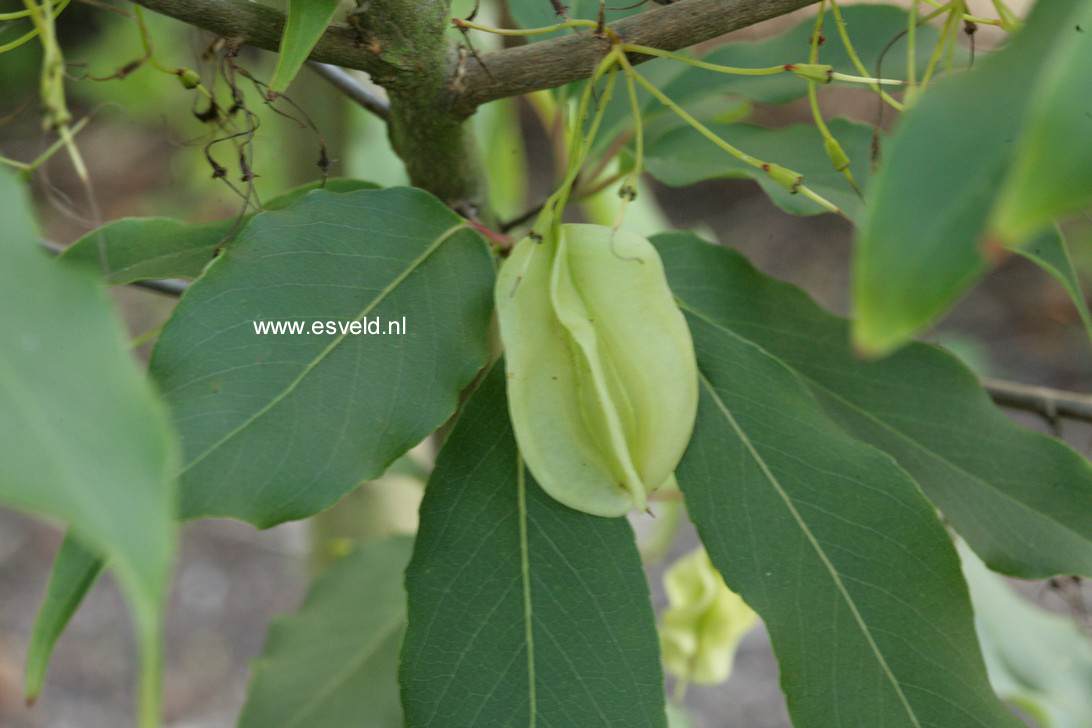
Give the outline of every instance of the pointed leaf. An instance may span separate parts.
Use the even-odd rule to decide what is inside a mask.
[[[724,178],[752,178],[759,184],[774,203],[787,212],[798,215],[813,215],[828,212],[826,208],[799,194],[793,194],[777,183],[763,170],[744,163],[716,147],[693,128],[686,126],[671,131],[651,141],[647,150],[646,164],[648,172],[665,184],[683,186],[709,179]],[[849,217],[854,218],[862,207],[862,201],[840,172],[833,167],[825,151],[823,138],[812,124],[799,124],[774,129],[745,124],[714,124],[709,127],[722,138],[748,154],[765,162],[785,165],[804,176],[804,183],[837,206]],[[851,159],[851,169],[858,183],[863,186],[870,175],[873,130],[870,126],[843,119],[834,119],[828,125]]]
[[[27,651],[25,674],[25,693],[28,703],[34,703],[40,693],[55,644],[64,631],[76,610],[104,570],[105,562],[84,547],[69,534],[65,539],[56,557],[45,597],[36,619]]]
[[[931,324],[988,268],[988,256],[996,253],[997,242],[979,240],[1012,160],[1014,142],[1022,136],[1032,91],[1043,77],[1059,35],[1070,30],[1079,6],[1087,0],[1053,0],[1037,3],[1027,23],[1007,47],[986,59],[970,72],[943,80],[925,93],[900,122],[873,181],[868,210],[861,224],[854,263],[854,342],[863,352],[876,355],[888,352]]]
[[[287,13],[276,65],[270,85],[270,94],[280,94],[286,90],[331,22],[338,8],[339,0],[288,0]]]
[[[365,543],[349,556],[337,563],[317,579],[297,612],[277,618],[270,629],[264,653],[254,664],[249,694],[238,724],[239,728],[385,728],[403,724],[396,677],[398,651],[405,625],[405,594],[402,575],[410,556],[412,540],[400,537]]]
[[[665,727],[666,722],[655,627],[647,587],[631,530],[625,520],[600,518],[571,510],[544,494],[520,463],[508,418],[502,364],[497,364],[472,398],[441,454],[421,507],[421,526],[407,576],[409,623],[399,672],[408,726],[522,726],[555,727],[609,725]]]
[[[1092,465],[1062,442],[1018,427],[992,404],[972,374],[953,357],[934,347],[914,343],[883,361],[867,362],[852,355],[846,322],[823,311],[800,290],[761,275],[738,253],[706,244],[692,235],[674,234],[654,237],[675,294],[689,307],[775,355],[802,377],[829,413],[857,437],[891,454],[993,569],[1030,579],[1061,573],[1092,574]]]
[[[197,278],[212,259],[218,246],[229,246],[255,215],[251,212],[240,219],[232,218],[205,223],[192,224],[166,217],[125,218],[111,222],[83,236],[61,254],[60,260],[89,265],[92,269],[101,271],[106,281],[111,284],[124,284],[139,280],[175,278]],[[316,181],[291,190],[265,202],[265,210],[279,210],[291,206],[309,192],[321,186]],[[374,183],[350,179],[329,179],[322,188],[332,192],[348,192],[360,189],[375,189]]]
[[[435,198],[418,189],[396,188],[336,194],[315,190],[291,208],[257,217],[186,293],[159,337],[149,368],[165,394],[183,442],[182,517],[233,516],[263,527],[308,516],[326,507],[364,480],[378,477],[396,459],[438,427],[454,412],[459,394],[486,362],[493,273],[490,257],[480,236]],[[308,334],[257,334],[256,321],[298,321]],[[379,334],[341,331],[354,321],[379,326]],[[392,321],[402,325],[400,335],[387,326]],[[331,321],[335,332],[320,327]]]
[[[1020,725],[992,694],[975,637],[968,594],[948,535],[912,482],[887,456],[847,435],[828,418],[802,382],[777,359],[685,304],[702,374],[702,395],[693,441],[676,474],[690,514],[713,561],[726,580],[765,620],[780,666],[782,684],[796,728],[826,728],[958,726],[962,728],[995,728]]]
[[[167,589],[174,542],[174,481],[177,453],[164,408],[130,356],[123,331],[100,285],[88,274],[49,260],[40,252],[27,201],[10,174],[0,171],[0,216],[5,223],[0,270],[0,311],[7,311],[4,336],[0,337],[0,503],[68,524],[80,541],[110,558],[132,607],[142,644],[144,662],[141,725],[151,725],[158,714],[159,611]]]

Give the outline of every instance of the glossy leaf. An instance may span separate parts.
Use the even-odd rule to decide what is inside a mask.
[[[882,53],[887,49],[881,70],[885,78],[904,78],[906,64],[906,41],[898,38],[908,27],[907,11],[888,4],[863,4],[841,8],[847,32],[863,64],[870,74],[874,74]],[[729,93],[741,95],[757,102],[781,104],[804,97],[807,93],[807,81],[791,73],[761,76],[733,75],[691,67],[662,89],[678,103],[687,103],[714,95]],[[702,60],[723,65],[747,68],[763,68],[806,62],[809,54],[809,40],[815,24],[814,14],[783,34],[757,41],[739,41],[727,43],[702,56]],[[861,75],[846,53],[836,28],[833,14],[828,9],[824,31],[826,39],[820,50],[820,63],[833,65],[836,71],[856,76]],[[918,28],[916,44],[919,74],[923,73],[940,34],[932,24]],[[962,54],[954,59],[962,63]]]
[[[1042,728],[1092,728],[1092,643],[1071,618],[1046,612],[1023,599],[961,544],[960,553],[975,609],[977,626],[991,680],[998,693],[1033,716]]]
[[[270,93],[275,94],[283,93],[294,78],[332,20],[338,8],[339,0],[288,0],[286,18],[274,72],[270,85]]]
[[[262,527],[308,516],[328,506],[363,480],[378,477],[396,459],[438,427],[454,412],[460,392],[486,362],[493,273],[490,257],[480,236],[435,198],[418,189],[394,188],[338,194],[315,190],[291,208],[257,217],[186,293],[159,337],[150,366],[170,406],[185,449],[181,473],[182,517],[232,516]],[[297,320],[309,329],[317,322],[334,322],[337,333],[278,335],[255,333],[255,322]],[[354,321],[379,323],[379,333],[354,335],[340,330]],[[403,334],[386,335],[389,321],[404,322]]]
[[[56,557],[45,597],[36,619],[27,651],[25,671],[25,696],[29,703],[35,702],[41,690],[52,653],[56,643],[84,598],[105,569],[105,562],[96,555],[85,548],[69,534],[65,539]]]
[[[1039,80],[1030,100],[1027,127],[1016,151],[1011,173],[999,198],[992,223],[993,232],[1013,244],[1022,243],[1048,226],[1052,220],[1087,209],[1092,203],[1092,100],[1092,1],[1083,0],[1057,32],[1049,57],[1043,63]]]
[[[873,182],[869,207],[861,225],[854,264],[854,343],[863,352],[876,355],[888,352],[931,324],[986,270],[997,243],[980,238],[1010,165],[1015,141],[1022,133],[1032,90],[1051,67],[1047,62],[1060,34],[1068,31],[1082,0],[1053,0],[1037,3],[1027,23],[1006,48],[981,62],[973,71],[942,81],[923,95],[902,120],[886,150],[880,169]]]
[[[1092,313],[1089,309],[1079,278],[1065,240],[1057,228],[1052,227],[1025,246],[1018,248],[1017,252],[1038,265],[1058,282],[1070,297],[1091,340],[1092,338]]]
[[[952,524],[994,570],[1031,579],[1062,573],[1092,573],[1092,468],[1087,461],[1060,441],[1020,428],[993,405],[974,377],[958,360],[935,347],[914,343],[884,361],[862,361],[850,351],[848,324],[822,310],[800,290],[761,275],[738,253],[706,244],[691,235],[671,234],[653,238],[668,271],[669,283],[685,307],[754,343],[794,370],[815,394],[828,413],[855,436],[892,455]]]
[[[497,364],[473,396],[439,458],[422,503],[420,531],[408,572],[409,622],[399,671],[408,726],[591,726],[595,725],[666,726],[663,691],[652,609],[632,531],[624,519],[606,519],[573,511],[544,494],[521,464],[508,420],[502,364]]]
[[[790,193],[761,169],[745,164],[717,147],[690,126],[677,128],[650,141],[646,154],[646,166],[649,173],[664,183],[675,186],[686,186],[703,180],[719,178],[750,178],[755,180],[778,206],[790,214],[809,215],[824,213],[827,209],[797,193]],[[825,151],[823,138],[812,124],[800,124],[774,129],[745,124],[714,124],[709,127],[724,140],[764,162],[786,165],[804,176],[804,183],[836,205],[849,217],[854,218],[863,206],[861,200],[839,171],[833,167]],[[859,184],[864,185],[870,174],[873,127],[843,119],[834,119],[829,124],[831,132],[840,142],[851,159],[851,169]]]
[[[144,662],[141,726],[151,725],[158,716],[159,611],[167,589],[174,542],[176,448],[163,406],[129,354],[125,334],[99,284],[88,274],[50,261],[40,252],[26,197],[9,174],[0,172],[0,215],[5,223],[0,271],[0,311],[6,312],[4,337],[0,337],[0,504],[68,524],[79,540],[110,559],[132,608],[142,644]]]
[[[112,284],[124,284],[139,280],[175,278],[197,278],[212,259],[218,245],[229,247],[256,214],[251,212],[240,220],[233,218],[194,224],[163,217],[125,218],[111,222],[79,239],[59,256],[62,261],[85,264],[102,272],[106,281]],[[320,187],[322,183],[316,182],[296,188],[265,202],[265,210],[279,210],[291,206],[309,192]],[[329,179],[323,188],[331,192],[348,192],[360,189],[375,189],[374,183],[350,179]]]
[[[249,694],[238,724],[239,728],[386,728],[403,724],[396,680],[398,650],[405,627],[405,595],[402,576],[412,548],[412,540],[401,537],[363,543],[355,552],[332,566],[316,580],[298,611],[276,619],[270,629],[264,653],[254,664]]]
[[[905,473],[886,455],[844,433],[823,411],[802,381],[774,357],[684,302],[698,354],[703,389],[694,439],[676,474],[689,513],[712,560],[726,580],[765,621],[780,666],[781,682],[795,728],[828,728],[954,726],[965,728],[1014,728],[1020,725],[991,692],[973,629],[972,612],[954,548],[932,508]],[[724,281],[705,275],[706,284],[718,290]]]

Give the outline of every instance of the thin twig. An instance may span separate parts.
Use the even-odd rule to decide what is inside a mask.
[[[342,68],[334,65],[312,61],[308,61],[308,66],[318,75],[327,81],[344,94],[352,101],[385,121],[390,119],[390,109],[389,102],[374,93]]]
[[[1092,396],[1044,387],[1000,380],[984,378],[982,384],[996,404],[1007,408],[1033,412],[1051,422],[1061,418],[1077,420],[1092,423]]]
[[[178,279],[148,279],[134,281],[126,284],[174,297],[180,297],[190,285],[189,281]],[[55,256],[63,253],[66,247],[55,242],[46,240],[40,240],[42,247],[48,252]]]

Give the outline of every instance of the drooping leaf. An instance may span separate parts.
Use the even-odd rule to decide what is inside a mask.
[[[886,51],[881,69],[884,78],[905,79],[907,50],[905,40],[900,38],[908,27],[907,11],[889,4],[863,4],[841,8],[846,29],[853,45],[869,74],[875,74],[881,55]],[[756,102],[780,104],[795,100],[807,95],[807,81],[791,73],[760,76],[726,74],[692,67],[680,74],[662,90],[679,103],[689,103],[712,95],[737,94]],[[739,41],[727,43],[702,56],[701,60],[722,65],[746,68],[767,68],[807,62],[810,37],[815,25],[814,16],[804,20],[787,32],[760,41]],[[835,71],[856,76],[860,74],[846,52],[836,28],[833,14],[827,11],[824,32],[826,39],[820,50],[819,62],[834,66]],[[931,24],[918,28],[915,45],[919,77],[924,70],[939,38],[938,29]],[[961,54],[953,59],[958,63],[963,59]]]
[[[855,436],[890,454],[914,479],[955,528],[994,570],[1026,578],[1041,578],[1060,573],[1092,574],[1092,465],[1060,441],[1020,428],[992,404],[972,374],[958,360],[935,347],[915,343],[882,361],[862,361],[850,352],[848,323],[823,311],[800,290],[761,275],[738,253],[706,244],[691,235],[673,234],[652,238],[665,264],[672,289],[686,307],[755,344],[793,369],[807,384],[829,414]]]
[[[1015,728],[1019,723],[991,692],[974,633],[971,608],[955,550],[946,532],[909,477],[886,455],[844,433],[823,411],[801,380],[776,358],[684,303],[702,371],[702,395],[694,438],[676,473],[689,513],[708,552],[727,583],[765,620],[780,667],[781,683],[796,728],[828,728],[954,726],[965,728]],[[720,279],[705,275],[706,284],[716,289],[725,285]]]
[[[981,239],[982,234],[1024,129],[1027,109],[1036,86],[1050,69],[1049,60],[1059,35],[1069,31],[1085,0],[1055,0],[1037,3],[1024,29],[1018,32],[1008,47],[984,60],[972,71],[942,81],[922,95],[913,109],[906,113],[887,148],[871,190],[869,207],[860,227],[854,264],[854,342],[861,351],[875,356],[890,351],[933,322],[987,269],[995,242]]]
[[[0,504],[66,523],[79,540],[110,559],[132,608],[143,649],[141,726],[150,726],[158,719],[159,615],[168,584],[174,541],[176,447],[163,406],[130,357],[123,332],[100,285],[87,273],[52,263],[40,252],[25,196],[10,174],[0,172],[0,214],[5,226],[0,256],[0,311],[4,311],[5,331],[0,340]]]
[[[60,260],[89,266],[101,272],[109,284],[124,284],[139,280],[175,278],[197,278],[212,259],[218,245],[229,246],[255,215],[251,212],[240,220],[233,218],[204,223],[192,224],[165,217],[125,218],[111,222],[83,236],[61,254]],[[279,210],[291,206],[309,192],[322,186],[318,181],[294,189],[265,202],[265,210]],[[329,179],[323,188],[332,192],[348,192],[360,189],[375,189],[373,183],[352,179]]]
[[[338,8],[339,0],[288,0],[286,18],[274,72],[270,85],[270,92],[276,94],[283,93],[294,78],[332,20]]]
[[[994,233],[1012,244],[1023,243],[1064,215],[1076,213],[1092,204],[1092,72],[1092,2],[1082,0],[1057,32],[1029,103],[1027,127],[1016,151],[1011,172],[998,200],[991,226]]]
[[[104,570],[106,563],[95,554],[90,552],[69,534],[65,539],[57,555],[47,588],[46,594],[36,619],[27,651],[25,671],[25,695],[28,702],[33,703],[39,696],[54,647],[78,607]]]
[[[1092,338],[1092,313],[1089,309],[1080,281],[1065,240],[1057,227],[1052,227],[1025,246],[1018,248],[1017,252],[1038,265],[1055,279],[1063,288],[1071,299],[1091,340]]]
[[[996,575],[991,573],[964,544],[960,544],[960,553],[975,609],[977,627],[991,681],[999,694],[1032,715],[1042,728],[1092,728],[1092,642],[1071,619],[1044,611],[1020,597]]]
[[[408,726],[591,726],[596,725],[665,726],[666,720],[654,621],[647,588],[630,527],[624,519],[605,519],[571,510],[544,494],[521,464],[509,423],[502,365],[497,364],[473,396],[439,458],[422,503],[420,531],[407,575],[409,622],[401,659],[400,678]]]
[[[684,125],[650,141],[646,154],[647,171],[665,184],[682,186],[714,178],[750,178],[755,180],[778,206],[790,214],[811,215],[829,212],[826,208],[798,193],[792,194],[760,169],[742,162],[717,147],[693,128]],[[726,141],[762,161],[787,166],[804,176],[804,184],[836,205],[850,218],[855,218],[863,206],[861,200],[839,171],[833,167],[825,151],[823,138],[813,124],[800,124],[777,128],[766,128],[748,124],[714,124],[710,128]],[[839,118],[830,121],[829,128],[851,158],[851,169],[859,185],[864,185],[870,175],[873,130],[870,126]]]
[[[188,290],[157,340],[150,367],[169,404],[183,444],[182,517],[233,516],[263,527],[310,515],[326,507],[364,480],[378,477],[387,466],[437,428],[454,412],[459,394],[486,362],[493,273],[490,257],[480,236],[435,198],[418,189],[396,188],[336,194],[315,190],[292,207],[256,218]],[[305,334],[257,334],[257,325],[272,321],[297,321]],[[365,333],[357,334],[346,328],[359,321]]]
[[[355,552],[332,566],[316,580],[298,611],[274,620],[263,655],[255,662],[248,697],[238,724],[239,728],[385,728],[403,724],[396,679],[398,650],[405,627],[405,593],[402,576],[412,548],[412,540],[404,536],[363,543]]]

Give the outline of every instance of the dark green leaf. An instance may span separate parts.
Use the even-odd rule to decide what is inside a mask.
[[[412,548],[412,540],[401,537],[365,543],[318,578],[297,612],[278,618],[271,627],[263,656],[254,663],[249,695],[238,724],[240,728],[387,728],[403,724],[396,677],[398,650],[405,627],[405,597],[403,573]]]
[[[977,626],[991,680],[998,693],[1033,716],[1043,728],[1092,728],[1092,643],[1072,619],[1044,611],[1019,596],[996,575],[991,573],[962,543],[960,551],[975,610]]]
[[[125,218],[111,222],[79,239],[60,256],[60,260],[84,264],[102,272],[106,281],[112,284],[124,284],[139,280],[198,277],[213,257],[218,245],[230,246],[239,231],[243,230],[255,215],[251,213],[240,219],[233,218],[198,224],[191,224],[170,218]],[[265,210],[279,210],[291,206],[309,192],[320,187],[321,183],[315,182],[293,189],[266,202]],[[333,192],[348,192],[360,189],[375,189],[373,183],[350,179],[328,179],[323,189]]]
[[[35,622],[27,652],[25,675],[25,694],[28,702],[35,702],[41,690],[55,644],[86,595],[104,570],[105,564],[98,556],[88,551],[69,535],[65,539],[57,555],[47,588],[47,592]]]
[[[991,242],[979,240],[1010,165],[1016,141],[1021,136],[1032,91],[1050,66],[1048,61],[1059,36],[1070,29],[1082,0],[1053,0],[1037,3],[1026,26],[1005,49],[986,59],[973,71],[942,81],[921,96],[915,107],[906,113],[887,148],[871,190],[869,210],[861,225],[854,265],[854,341],[862,351],[872,354],[886,353],[929,325],[987,269]]]
[[[650,174],[668,185],[682,186],[708,179],[732,177],[744,177],[756,180],[773,201],[786,212],[799,215],[811,215],[827,212],[826,208],[799,194],[792,194],[761,169],[745,164],[717,147],[691,127],[685,125],[650,141],[645,164]],[[804,183],[837,206],[851,218],[856,216],[863,203],[842,175],[833,167],[824,149],[823,138],[813,124],[801,124],[773,129],[746,124],[714,124],[709,127],[724,140],[764,162],[780,164],[804,175]],[[870,174],[873,131],[869,126],[843,119],[834,119],[829,124],[830,131],[840,142],[851,159],[851,168],[859,185],[864,185]]]
[[[5,225],[0,276],[0,311],[7,312],[4,334],[0,339],[0,503],[68,524],[78,539],[111,560],[123,589],[131,603],[144,652],[141,725],[152,725],[158,714],[159,612],[168,585],[174,538],[176,448],[162,404],[130,356],[122,328],[99,284],[86,272],[55,264],[41,253],[25,196],[10,174],[0,171],[0,217]]]
[[[847,322],[823,311],[798,289],[766,278],[737,253],[706,244],[691,235],[673,234],[653,238],[665,264],[673,290],[689,308],[763,348],[789,366],[806,382],[831,416],[859,438],[891,454],[915,479],[930,499],[993,569],[1029,579],[1061,573],[1092,574],[1092,465],[1062,442],[1020,428],[994,407],[972,374],[954,358],[934,347],[914,343],[889,358],[874,362],[862,361],[849,350]]]
[[[1057,227],[1052,227],[1034,240],[1016,251],[1038,265],[1055,279],[1067,293],[1074,304],[1089,336],[1092,340],[1092,314],[1089,310],[1078,276],[1065,241]]]
[[[544,494],[520,463],[508,418],[502,365],[497,365],[474,395],[441,454],[421,507],[421,526],[408,572],[409,625],[404,645],[400,675],[408,726],[535,726],[539,728],[614,725],[632,727],[666,725],[656,632],[648,592],[631,529],[624,519],[605,519],[573,511]]]
[[[780,667],[782,685],[796,728],[923,727],[997,728],[1020,725],[991,692],[974,633],[970,603],[953,546],[934,512],[905,473],[886,455],[844,433],[823,411],[801,380],[781,362],[684,301],[701,371],[701,399],[693,440],[676,473],[690,514],[713,561],[726,580],[766,622]],[[726,283],[707,274],[702,279],[715,291]]]
[[[165,394],[183,442],[182,517],[233,516],[263,527],[310,515],[326,507],[364,480],[378,477],[396,459],[442,424],[455,410],[459,394],[486,362],[493,273],[491,259],[480,236],[435,198],[418,189],[396,188],[336,194],[315,190],[291,208],[257,217],[185,294],[160,336],[149,367]],[[336,322],[337,334],[258,335],[255,322],[293,320],[310,329],[314,322]],[[378,322],[382,333],[356,335],[339,330],[353,321]],[[386,335],[389,321],[404,323],[403,334]]]
[[[283,93],[296,75],[333,18],[339,4],[339,0],[288,0],[286,18],[273,77],[270,83],[270,92],[275,93]]]
[[[907,11],[887,4],[847,6],[841,10],[848,35],[870,75],[874,75],[881,55],[890,43],[882,69],[884,78],[904,78],[907,52],[905,40],[898,39],[908,27]],[[807,81],[791,73],[762,76],[733,75],[690,67],[664,88],[665,93],[679,103],[686,103],[717,94],[733,93],[763,103],[785,103],[807,95]],[[787,32],[761,41],[741,41],[724,44],[700,58],[711,63],[744,68],[763,68],[806,62],[810,51],[809,42],[815,23],[814,16],[803,21]],[[827,10],[824,32],[827,41],[820,47],[820,63],[833,65],[836,71],[856,76],[859,72],[846,53],[836,28],[833,14]],[[918,29],[916,42],[919,76],[926,66],[940,35],[934,26],[927,25]]]

